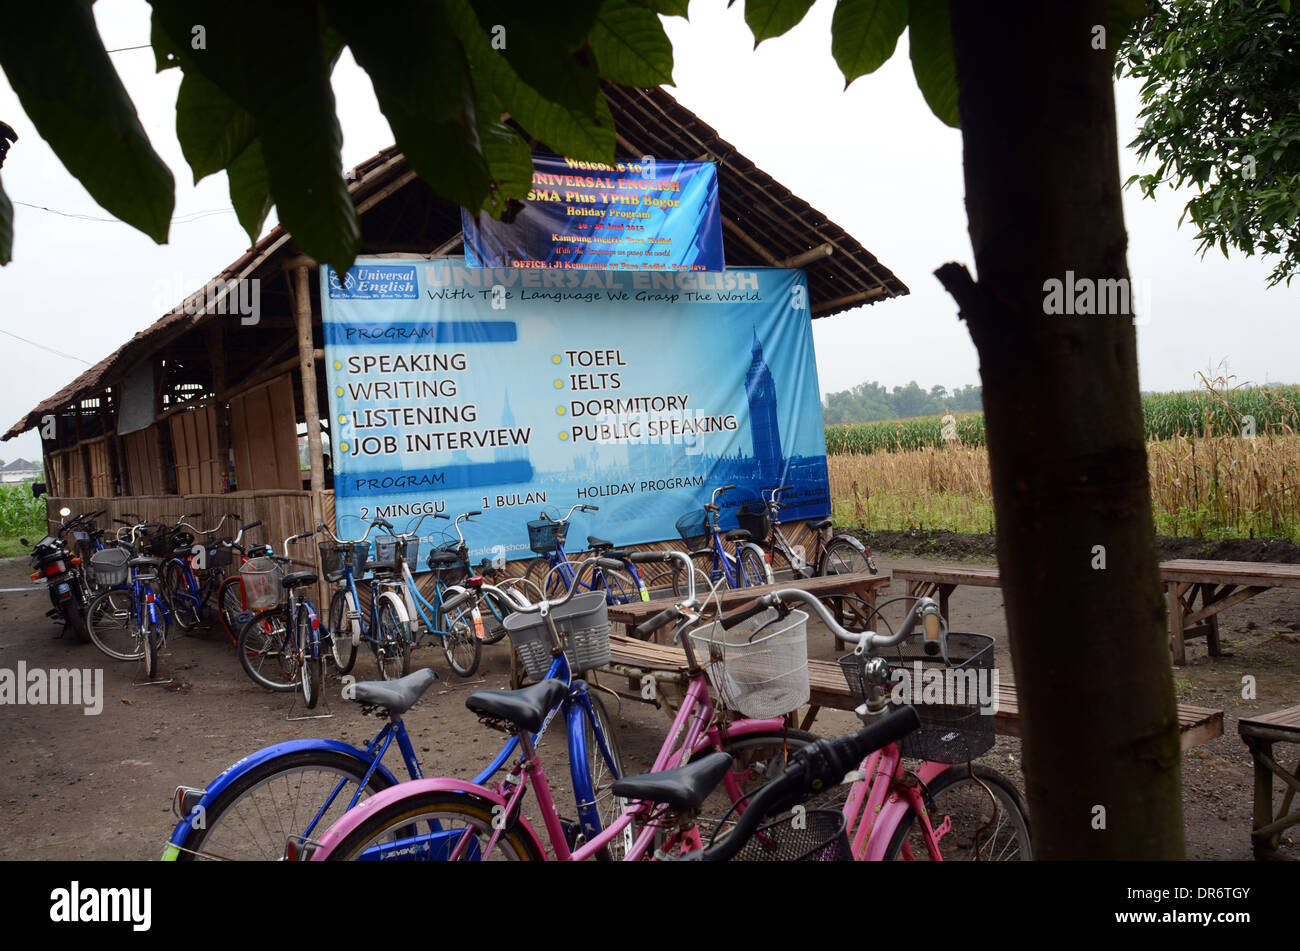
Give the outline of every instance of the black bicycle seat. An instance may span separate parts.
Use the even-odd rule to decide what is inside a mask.
[[[317,580],[317,573],[310,571],[298,571],[286,574],[282,580],[282,585],[286,590],[296,587],[314,584]]]
[[[831,527],[832,523],[832,518],[827,518],[807,526],[814,531],[819,531],[823,529]]]
[[[458,564],[461,560],[460,556],[454,552],[432,551],[428,557],[428,563],[431,568],[434,564],[449,565]]]
[[[726,541],[747,541],[751,539],[751,533],[742,529],[735,529],[727,532],[724,537]]]
[[[133,568],[156,568],[162,565],[162,559],[149,555],[140,555],[129,558],[127,565]]]
[[[602,539],[593,535],[588,535],[587,539],[590,549],[594,551],[600,551],[613,548],[614,547],[612,542]]]
[[[506,721],[531,733],[539,731],[548,712],[568,694],[568,687],[558,679],[551,678],[517,690],[500,690],[478,691],[466,698],[466,707],[481,717]]]
[[[684,766],[669,770],[618,779],[611,785],[611,792],[617,796],[666,804],[687,810],[697,810],[730,769],[733,757],[724,752],[713,752]]]
[[[411,708],[438,678],[433,668],[426,668],[394,680],[365,681],[355,683],[349,698],[361,704],[384,708],[391,716],[399,716]]]

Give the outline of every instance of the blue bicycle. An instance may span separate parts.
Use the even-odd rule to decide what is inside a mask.
[[[564,547],[573,511],[589,512],[598,511],[598,506],[580,503],[573,505],[563,519],[554,519],[543,510],[540,517],[527,523],[531,550],[540,556],[530,563],[524,577],[550,600],[574,585],[576,574]],[[638,600],[649,601],[648,590],[637,567],[628,557],[631,552],[615,548],[613,543],[589,534],[587,540],[592,552],[610,562],[612,566],[599,568],[590,583],[582,582],[582,589],[589,591],[603,591],[607,604],[623,604]]]
[[[364,711],[385,718],[384,726],[362,749],[343,742],[321,738],[294,740],[269,746],[238,761],[202,789],[178,786],[172,804],[179,820],[161,857],[165,860],[277,860],[285,857],[287,843],[301,843],[324,831],[349,808],[399,781],[383,760],[395,741],[410,779],[423,778],[423,771],[402,718],[438,678],[430,668],[391,681],[345,682],[343,697],[362,705]],[[609,788],[624,772],[621,753],[606,709],[585,680],[572,676],[567,656],[562,651],[553,657],[545,674],[569,685],[568,693],[546,713],[531,741],[536,746],[558,714],[565,722],[577,820],[565,823],[566,836],[576,845],[580,837],[589,842],[622,807]],[[519,737],[512,737],[472,783],[483,784],[519,754]],[[457,610],[473,599],[473,588],[444,604],[444,609]],[[586,569],[601,566],[601,559],[590,558],[575,567],[579,578]],[[612,845],[614,854],[622,850],[621,841]]]
[[[748,531],[739,529],[723,532],[719,525],[720,508],[717,503],[718,496],[733,489],[736,485],[726,485],[713,490],[710,503],[676,520],[676,527],[688,548],[695,567],[697,583],[704,587],[711,587],[724,580],[729,588],[736,589],[768,583],[766,564],[762,549],[754,544]],[[673,584],[675,594],[682,595],[687,589],[684,567],[675,566]]]

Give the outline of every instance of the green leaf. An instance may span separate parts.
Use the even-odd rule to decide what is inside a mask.
[[[1107,0],[1106,5],[1107,49],[1117,50],[1134,25],[1147,16],[1147,0]]]
[[[0,266],[8,265],[12,258],[13,236],[13,206],[4,190],[2,182],[0,182]]]
[[[178,67],[180,62],[174,45],[164,31],[158,26],[156,15],[151,14],[150,43],[154,52],[156,72],[161,72],[167,69]]]
[[[509,199],[521,199],[527,196],[531,188],[534,168],[530,149],[522,137],[500,118],[504,110],[493,94],[488,90],[476,105],[480,142],[491,172],[493,183],[491,192],[481,205],[481,209],[499,218]]]
[[[856,79],[877,69],[892,56],[899,38],[908,21],[908,0],[838,0],[832,19],[832,54],[846,81],[846,87]]]
[[[475,104],[468,63],[441,5],[405,0],[389,4],[381,18],[350,0],[329,0],[325,5],[332,22],[350,47],[358,63],[369,73],[381,110],[388,119],[399,147],[412,167],[439,195],[468,208],[478,208],[488,196],[490,180],[489,164],[481,152],[475,118]]]
[[[800,22],[812,5],[813,0],[746,0],[744,11],[745,20],[754,37],[756,48],[764,40],[782,35]]]
[[[506,60],[491,48],[489,39],[466,0],[445,0],[455,30],[469,57],[475,86],[481,101],[484,92],[490,92],[518,124],[556,153],[584,160],[612,164],[615,156],[615,134],[612,116],[602,91],[597,90],[591,110],[572,110],[548,99],[521,79]]]
[[[263,158],[261,144],[255,138],[226,168],[231,200],[241,226],[249,236],[251,246],[256,243],[272,206],[269,175]]]
[[[236,104],[196,69],[185,71],[177,98],[177,135],[183,154],[193,173],[195,183],[225,168],[246,149],[255,136],[256,121],[253,115]]]
[[[649,9],[658,14],[666,16],[677,16],[688,19],[688,0],[633,0],[637,5]]]
[[[955,128],[959,127],[958,88],[951,29],[949,0],[909,0],[909,53],[918,86],[931,110],[944,123]]]
[[[270,5],[253,0],[228,0],[216,5],[197,0],[153,0],[157,21],[176,46],[185,71],[197,70],[236,104],[253,115],[279,219],[304,253],[343,272],[353,264],[360,241],[359,219],[343,179],[340,153],[342,138],[329,79],[329,65],[317,5],[311,0],[282,0]],[[191,24],[204,24],[207,48],[195,49],[189,43]]]
[[[505,44],[493,51],[507,61],[518,76],[549,100],[590,116],[599,80],[586,43],[600,11],[601,0],[569,0],[558,10],[549,4],[520,3],[516,0],[469,0],[485,36],[494,36]]]
[[[99,37],[89,2],[70,4],[6,4],[3,26],[0,30],[0,64],[29,119],[69,171],[107,212],[165,244],[174,205],[174,182],[170,171],[155,153]]]
[[[596,57],[599,75],[625,86],[651,87],[672,83],[673,56],[671,43],[658,16],[649,10],[632,5],[628,0],[606,0],[588,40]]]

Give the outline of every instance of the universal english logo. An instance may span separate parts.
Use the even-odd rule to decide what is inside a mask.
[[[25,661],[19,661],[16,669],[0,668],[0,706],[17,705],[43,706],[48,705],[82,706],[84,715],[99,715],[103,709],[103,669],[28,668]]]

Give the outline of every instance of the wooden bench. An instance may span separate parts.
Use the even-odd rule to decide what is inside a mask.
[[[1273,587],[1300,587],[1300,565],[1179,559],[1160,563],[1160,571],[1168,603],[1173,662],[1180,666],[1186,663],[1186,640],[1205,635],[1211,656],[1221,655],[1217,614]],[[928,568],[897,568],[892,571],[894,579],[906,583],[908,595],[938,597],[942,614],[949,618],[949,597],[958,585],[1000,587],[999,570],[995,567],[941,567]]]
[[[857,597],[870,606],[875,606],[878,591],[890,584],[889,574],[854,573],[777,582],[773,584],[736,589],[719,589],[719,594],[723,611],[728,611],[746,604],[767,593],[778,590],[795,588],[809,592],[824,600],[839,595]],[[645,602],[635,601],[630,603],[608,606],[609,622],[622,624],[628,635],[638,625],[667,608],[674,606],[681,598],[665,597]],[[852,601],[847,602],[836,599],[831,605],[841,625],[851,630],[857,630],[866,619],[866,611]],[[702,600],[704,592],[697,592]]]
[[[1274,757],[1274,743],[1300,744],[1300,705],[1264,715],[1239,719],[1238,730],[1253,757],[1255,770],[1253,826],[1251,836],[1253,853],[1258,860],[1276,857],[1280,832],[1300,822],[1300,805],[1292,809],[1296,794],[1300,789],[1300,760],[1293,771],[1288,772]],[[1273,776],[1282,779],[1284,789],[1281,806],[1275,816],[1273,810]]]
[[[643,676],[649,674],[659,681],[671,678],[684,685],[687,674],[686,654],[681,648],[611,634],[611,663],[607,669],[618,676],[626,676],[633,690],[639,692]],[[853,699],[837,662],[809,659],[810,705],[799,727],[806,730],[810,728],[822,708],[849,710],[854,708]],[[1219,737],[1223,732],[1223,711],[1180,704],[1178,710],[1182,750],[1186,750]],[[1018,704],[1014,684],[1000,681],[998,689],[998,708],[995,718],[995,731],[1000,735],[1020,737]]]

